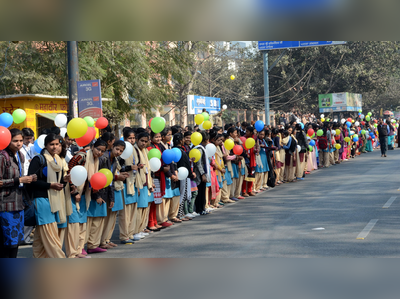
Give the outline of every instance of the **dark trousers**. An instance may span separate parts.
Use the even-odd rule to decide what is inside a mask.
[[[0,258],[17,258],[18,250],[18,246],[14,247],[9,247],[4,245],[4,239],[3,232],[3,228],[0,228]]]
[[[196,213],[200,213],[199,214],[204,211],[205,211],[206,199],[206,183],[202,182],[198,186],[198,194],[196,199],[195,204]]]
[[[388,137],[386,136],[384,136],[379,138],[380,144],[381,154],[384,155],[386,154],[388,143]]]

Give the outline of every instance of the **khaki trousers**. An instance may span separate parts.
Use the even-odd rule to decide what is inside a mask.
[[[280,181],[284,181],[285,179],[286,166],[285,164],[282,168],[281,166],[280,173]]]
[[[322,152],[323,156],[322,154],[323,158],[323,166],[327,168],[331,165],[330,160],[330,153],[328,152]]]
[[[232,196],[236,198],[240,197],[241,193],[243,180],[243,176],[241,175],[239,175],[239,178],[235,178],[234,181],[235,182],[234,189],[234,196]]]
[[[330,152],[332,153],[329,153],[329,161],[332,166],[333,164],[334,166],[335,162],[334,152]]]
[[[337,162],[339,161],[339,150],[335,150],[334,153],[334,161]]]
[[[275,169],[276,177],[276,181],[281,181],[280,175],[282,168],[277,168]]]
[[[149,218],[150,206],[150,205],[146,208],[138,208],[138,213],[142,214],[141,215],[139,230],[139,232],[145,231],[144,230],[147,226]]]
[[[205,205],[205,209],[208,209],[210,204],[210,194],[211,190],[209,189],[212,187],[206,187],[206,191],[205,195],[206,199]]]
[[[65,258],[65,254],[62,250],[62,246],[58,234],[58,229],[57,224],[58,223],[54,222],[49,224],[41,225],[36,226],[34,236],[33,247],[32,245],[33,253],[33,258]]]
[[[106,245],[104,244],[109,243],[115,228],[117,215],[117,211],[113,211],[109,208],[107,208],[107,216],[105,217],[103,231],[101,239],[101,245]]]
[[[67,258],[75,258],[77,255],[82,253],[82,249],[83,248],[79,249],[81,233],[80,235],[80,223],[68,223],[68,225],[66,229],[65,242],[65,249]]]
[[[291,156],[290,159],[290,163],[289,165],[285,165],[285,174],[284,176],[286,181],[293,181],[295,177],[295,167],[293,167],[293,156]]]
[[[267,185],[269,172],[264,172],[266,173],[262,173],[262,179],[263,177],[262,182],[262,186],[263,188],[267,188],[269,186]]]
[[[219,203],[220,202],[222,201],[222,189],[220,189],[218,194],[215,199],[210,201],[210,205],[213,206],[217,206]],[[209,196],[212,197],[210,196],[211,190],[209,192]],[[208,188],[209,190],[210,188],[209,186]],[[208,205],[207,208],[209,207]]]
[[[254,190],[257,191],[261,189],[263,182],[263,177],[264,173],[256,173],[255,176],[255,183],[253,184],[254,186]]]
[[[178,214],[180,202],[180,196],[176,196],[171,199],[167,199],[165,203],[165,209],[168,214],[168,218],[171,219],[175,218]]]
[[[119,229],[120,233],[119,238],[121,240],[127,240],[132,238],[134,234],[135,230],[136,221],[137,215],[137,203],[131,203],[133,204],[124,205],[124,209],[119,211]]]
[[[168,210],[166,209],[166,205],[167,199],[163,198],[161,204],[157,204],[156,207],[156,212],[157,222],[159,225],[167,221],[168,219]]]
[[[301,178],[303,177],[303,173],[306,168],[306,157],[307,153],[304,154],[303,158],[303,162],[300,162],[300,158],[299,153],[297,153],[297,157],[296,172],[296,176],[297,178]]]
[[[79,238],[78,253],[82,253],[82,251],[84,248],[85,243],[87,243],[87,223],[79,223]]]
[[[94,249],[100,246],[103,230],[105,219],[107,217],[88,217],[87,220],[87,236],[88,234],[87,241],[87,248],[90,249]]]
[[[223,183],[223,186],[221,190],[220,189],[221,193],[221,201],[223,202],[227,202],[229,200],[230,192],[230,186],[227,186],[227,182],[225,180]]]

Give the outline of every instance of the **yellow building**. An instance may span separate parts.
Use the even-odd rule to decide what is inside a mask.
[[[42,130],[46,128],[50,128],[54,126],[54,120],[56,115],[62,113],[67,114],[68,110],[68,96],[57,96],[34,94],[18,94],[12,95],[0,96],[0,103],[1,113],[6,112],[12,114],[15,109],[23,109],[26,113],[27,116],[25,121],[19,125],[14,123],[8,129],[15,128],[20,129],[27,127],[31,128],[35,134],[35,138],[37,138]]]

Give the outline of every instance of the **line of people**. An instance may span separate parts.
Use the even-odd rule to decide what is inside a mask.
[[[25,128],[22,132],[11,128],[12,139],[9,146],[0,153],[0,190],[1,194],[0,211],[0,257],[16,257],[19,245],[24,242],[33,225],[26,222],[33,210],[34,225],[33,257],[38,258],[87,258],[93,253],[101,253],[119,246],[112,238],[117,222],[119,227],[119,244],[131,244],[164,229],[211,213],[227,205],[252,196],[273,187],[289,182],[302,181],[312,170],[338,164],[380,145],[381,150],[394,142],[394,137],[388,141],[387,135],[394,136],[398,133],[389,121],[376,123],[357,124],[318,122],[305,124],[293,122],[282,129],[267,127],[258,131],[246,124],[240,128],[230,125],[200,132],[203,141],[194,147],[191,140],[192,131],[188,127],[186,131],[177,126],[165,128],[161,133],[148,132],[143,128],[124,128],[122,140],[117,140],[111,132],[104,133],[100,138],[75,152],[67,135],[63,138],[55,132],[48,133],[44,141],[44,150],[30,157],[31,132]],[[151,149],[158,149],[161,153],[174,147],[180,154],[177,162],[166,163],[161,159],[161,168],[155,172],[151,171],[148,154]],[[109,169],[113,175],[112,183],[108,187],[98,190],[92,188],[90,182],[93,175],[103,168]],[[83,166],[87,172],[87,181],[76,187],[71,180],[71,170],[77,166]],[[133,154],[125,160],[120,157],[126,146],[125,141],[133,146]],[[179,181],[177,170],[182,167],[187,170],[188,177]],[[200,159],[190,158],[188,153],[194,148],[201,153]],[[227,140],[233,141],[235,148],[228,151],[224,145]],[[256,144],[250,148],[245,147],[247,138],[253,138]],[[215,154],[209,155],[207,144],[214,144]]]

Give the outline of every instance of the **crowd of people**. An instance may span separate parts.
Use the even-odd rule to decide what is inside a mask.
[[[79,149],[69,135],[60,136],[60,129],[56,127],[45,131],[44,148],[37,153],[33,145],[34,135],[31,129],[11,129],[11,142],[5,150],[0,151],[0,190],[2,196],[0,202],[0,257],[17,257],[20,244],[32,244],[34,258],[90,258],[90,254],[105,252],[123,244],[131,244],[169,227],[207,215],[237,201],[246,200],[268,189],[287,183],[299,182],[314,170],[339,164],[380,147],[382,157],[386,157],[388,149],[393,149],[398,135],[398,124],[389,119],[372,119],[368,121],[360,119],[344,119],[332,122],[313,119],[303,123],[293,118],[289,123],[281,123],[274,127],[245,122],[214,127],[209,130],[201,130],[199,126],[183,128],[179,126],[166,127],[161,133],[155,133],[149,128],[123,128],[123,137],[115,136],[109,127],[97,139]],[[161,168],[155,172],[151,171],[148,154],[151,149],[158,149],[161,153],[174,147],[180,154],[179,160],[167,164],[161,159]],[[111,185],[99,190],[94,189],[90,183],[93,175],[103,168],[109,169],[113,175]],[[85,167],[88,179],[81,186],[75,186],[71,180],[71,171],[78,166]],[[129,158],[120,158],[126,147],[126,141],[133,146],[133,152]],[[191,138],[193,132],[200,132],[202,141],[194,147]],[[188,177],[180,180],[177,169],[183,167],[187,169]],[[200,159],[190,158],[189,153],[195,147],[201,154]],[[119,226],[119,242],[112,238],[117,222]],[[215,148],[215,154],[209,155],[207,147],[211,143]],[[252,137],[256,144],[248,149],[246,141]],[[235,145],[233,149],[226,149],[227,140]]]

